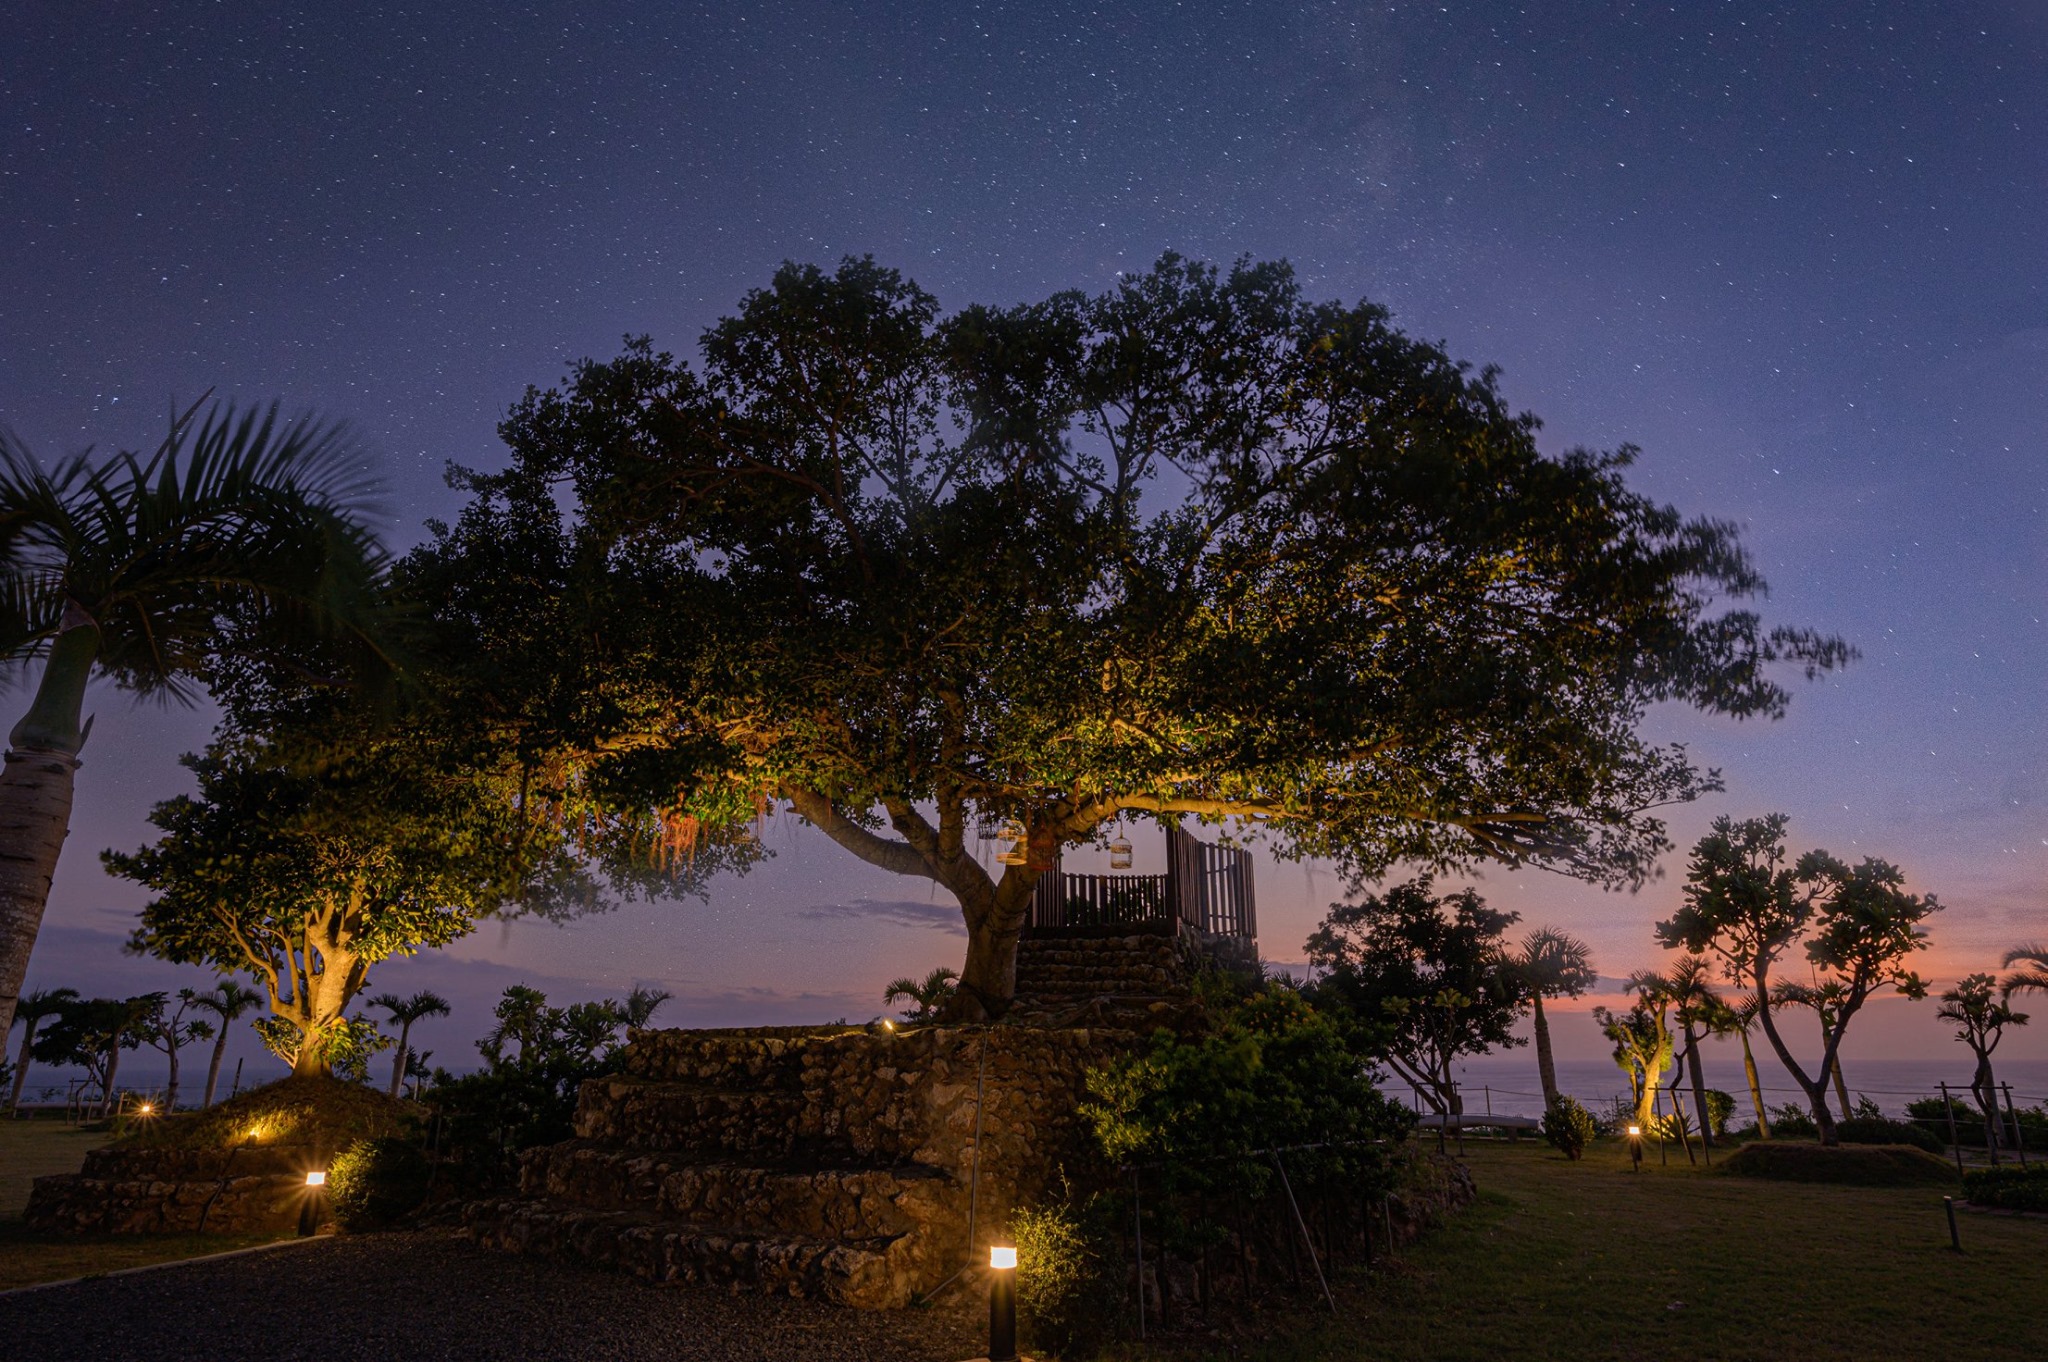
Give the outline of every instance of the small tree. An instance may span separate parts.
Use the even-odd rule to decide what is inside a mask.
[[[1786,817],[1774,814],[1740,823],[1724,817],[1694,846],[1682,908],[1657,928],[1659,942],[1697,954],[1715,953],[1736,983],[1768,1001],[1775,997],[1770,972],[1792,946],[1802,943],[1818,987],[1836,984],[1839,1000],[1824,1021],[1823,1051],[1814,1072],[1801,1066],[1767,1005],[1756,1016],[1780,1061],[1808,1097],[1822,1142],[1836,1144],[1835,1120],[1826,1103],[1827,1087],[1849,1024],[1868,998],[1887,986],[1909,997],[1924,997],[1925,985],[1905,964],[1927,942],[1920,925],[1940,907],[1933,897],[1908,894],[1899,869],[1871,858],[1852,867],[1823,851],[1810,852],[1788,867],[1784,847]]]
[[[1635,1124],[1648,1131],[1655,1124],[1662,1075],[1672,1062],[1673,1044],[1667,1021],[1668,1010],[1653,993],[1639,998],[1626,1012],[1617,1013],[1605,1007],[1595,1007],[1592,1014],[1613,1046],[1612,1057],[1630,1081]]]
[[[449,1003],[437,994],[423,990],[406,999],[388,992],[369,999],[369,1005],[385,1009],[402,1028],[396,1042],[396,1055],[388,1094],[395,1099],[400,1097],[410,1055],[409,1042],[410,1026],[427,1016],[448,1016],[451,1010]]]
[[[179,1051],[188,1042],[207,1040],[213,1036],[213,1026],[202,1018],[187,1019],[186,1014],[198,1007],[204,1010],[194,989],[180,989],[175,1007],[164,992],[146,995],[149,1011],[140,1029],[141,1041],[167,1055],[168,1077],[164,1104],[166,1113],[176,1109],[180,1084]]]
[[[211,1013],[217,1018],[215,1041],[210,1057],[203,1106],[213,1105],[230,1027],[242,1015],[265,1001],[264,995],[245,988],[230,977],[221,981],[214,989],[194,994],[192,1001],[194,1005]]]
[[[1541,1086],[1546,1110],[1559,1100],[1550,1032],[1544,1005],[1545,997],[1579,997],[1597,981],[1589,946],[1584,942],[1547,926],[1530,932],[1513,958],[1532,1010],[1532,1026]]]
[[[952,969],[942,967],[931,971],[921,982],[906,976],[894,980],[886,986],[883,997],[885,1006],[907,1001],[911,1004],[901,1014],[907,1022],[922,1022],[937,1016],[957,987],[958,973]]]
[[[1771,1006],[1777,1009],[1795,1007],[1808,1009],[1814,1014],[1823,1047],[1840,1017],[1845,991],[1839,982],[1830,980],[1814,983],[1780,980],[1771,989]],[[1832,1084],[1842,1120],[1852,1119],[1852,1109],[1847,1090],[1842,1057],[1837,1053],[1824,1081]]]
[[[1456,1059],[1522,1043],[1511,1031],[1524,999],[1524,985],[1503,944],[1503,935],[1519,915],[1491,910],[1472,888],[1440,898],[1433,895],[1431,878],[1425,876],[1353,902],[1335,904],[1307,945],[1308,960],[1317,973],[1311,994],[1318,1004],[1344,1011],[1383,1037],[1378,1055],[1441,1115],[1462,1115],[1462,1103],[1452,1076]]]
[[[9,1112],[17,1112],[28,1073],[38,1029],[43,1022],[58,1015],[65,1005],[77,1001],[77,991],[70,988],[60,988],[53,990],[35,990],[21,996],[13,1018],[22,1025],[23,1032],[12,1081],[9,1102]]]
[[[32,1053],[39,1062],[83,1068],[100,1095],[99,1112],[106,1115],[114,1100],[121,1052],[138,1048],[152,1005],[151,996],[127,999],[73,999],[61,1005],[52,1021],[39,1033]]]
[[[635,986],[617,1006],[624,1024],[629,1030],[645,1029],[650,1023],[656,1011],[674,996],[667,990],[645,986]]]
[[[1998,1046],[2007,1027],[2027,1024],[2028,1014],[2017,1012],[2010,1006],[2010,989],[2001,992],[1992,974],[1976,972],[1963,978],[1951,989],[1941,994],[1936,1016],[1956,1025],[1956,1037],[1971,1049],[1976,1063],[1970,1087],[1985,1118],[1988,1139],[1995,1156],[2001,1124],[1991,1056]],[[2021,1138],[2019,1131],[2014,1132],[2015,1143]]]
[[[1756,1118],[1759,1138],[1770,1139],[1768,1118],[1750,1040],[1749,1032],[1761,1004],[1754,994],[1745,994],[1732,1003],[1725,1001],[1710,1011],[1707,1021],[1709,1031],[1717,1036],[1736,1035],[1739,1039],[1743,1053],[1746,1078]]]
[[[1644,973],[1638,977],[1645,988],[1670,1006],[1683,1044],[1674,1057],[1676,1065],[1689,1076],[1703,1144],[1711,1144],[1712,1125],[1709,1116],[1700,1049],[1701,1041],[1711,1030],[1713,1019],[1725,1007],[1710,985],[1709,967],[1703,958],[1682,957],[1661,973]],[[1674,1110],[1676,1103],[1674,1080]]]

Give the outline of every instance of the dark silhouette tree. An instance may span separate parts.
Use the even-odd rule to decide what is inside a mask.
[[[144,995],[150,1007],[140,1029],[142,1042],[166,1054],[168,1074],[164,1105],[166,1113],[176,1111],[180,1085],[180,1051],[187,1043],[206,1040],[213,1036],[213,1026],[203,1018],[186,1016],[196,1008],[206,1010],[193,989],[186,988],[179,991],[176,1003],[172,1003],[168,994],[161,992]]]
[[[91,725],[81,719],[87,684],[97,677],[138,695],[188,700],[221,650],[224,617],[260,618],[262,638],[344,637],[356,663],[377,661],[368,621],[384,558],[359,509],[368,491],[361,457],[342,428],[218,406],[201,417],[195,408],[179,419],[154,455],[75,456],[46,471],[11,436],[0,430],[0,661],[43,664],[34,701],[9,735],[0,805],[0,1035],[10,1023],[68,827],[77,759]]]
[[[1372,1052],[1407,1081],[1440,1116],[1462,1115],[1462,1100],[1453,1077],[1458,1058],[1522,1043],[1512,1030],[1524,1000],[1524,985],[1503,936],[1519,915],[1489,909],[1474,889],[1437,898],[1426,875],[1352,902],[1335,904],[1305,948],[1316,977],[1308,992],[1317,1006],[1345,1013],[1371,1037]]]
[[[214,1101],[230,1028],[242,1015],[265,1001],[265,995],[245,988],[236,980],[230,978],[221,980],[212,990],[194,993],[192,1000],[194,1005],[216,1016],[214,1045],[210,1057],[203,1106],[210,1107]]]
[[[382,1008],[400,1025],[389,1095],[395,1099],[400,1097],[409,1057],[409,1031],[414,1023],[429,1016],[446,1016],[450,1014],[450,1003],[432,991],[422,990],[406,998],[392,993],[383,993],[369,999],[369,1005]]]
[[[42,1022],[56,1016],[65,1005],[77,1001],[77,991],[68,987],[51,990],[33,990],[19,999],[14,1018],[23,1028],[9,1100],[9,1112],[17,1112],[33,1055],[32,1051],[38,1029]]]
[[[1936,1017],[1956,1025],[1955,1037],[1969,1047],[1976,1062],[1970,1087],[1986,1122],[1987,1137],[1995,1159],[2002,1121],[1992,1059],[2007,1027],[2027,1024],[2028,1014],[2015,1011],[2010,1004],[2011,989],[2001,990],[1995,977],[1987,973],[1972,973],[1940,995]],[[2021,1132],[2014,1130],[2015,1145],[2022,1137]]]
[[[953,1016],[1000,1016],[1014,991],[1016,941],[1037,881],[1059,852],[1135,815],[1223,821],[1291,856],[1329,857],[1357,885],[1406,860],[1437,871],[1491,859],[1542,864],[1604,884],[1641,883],[1668,844],[1657,809],[1717,787],[1717,776],[1636,732],[1646,706],[1670,700],[1729,715],[1777,716],[1788,701],[1769,664],[1830,668],[1848,655],[1839,641],[1766,625],[1741,604],[1764,586],[1726,523],[1688,519],[1629,490],[1622,478],[1633,452],[1544,454],[1493,378],[1397,331],[1379,306],[1311,303],[1286,265],[1243,262],[1225,272],[1171,255],[1105,293],[941,316],[932,296],[871,260],[784,268],[704,336],[697,369],[640,341],[518,404],[501,428],[512,456],[505,472],[459,476],[474,500],[407,563],[405,581],[468,654],[452,663],[448,692],[494,742],[551,758],[534,791],[595,791],[615,807],[657,812],[674,847],[787,806],[869,865],[937,883],[958,901],[969,935]],[[1023,834],[1015,864],[983,865],[975,837],[1013,821]]]
[[[1532,1009],[1532,1027],[1545,1110],[1556,1104],[1559,1096],[1550,1030],[1544,1006],[1546,997],[1579,997],[1597,981],[1589,945],[1577,938],[1548,927],[1540,927],[1526,935],[1514,958]]]
[[[911,1005],[901,1012],[906,1021],[921,1022],[937,1017],[957,987],[958,973],[950,968],[941,967],[933,970],[921,981],[905,976],[892,981],[884,988],[883,1000],[886,1006],[908,1001]]]

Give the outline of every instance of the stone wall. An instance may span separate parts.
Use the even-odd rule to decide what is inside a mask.
[[[166,1148],[107,1148],[90,1151],[80,1174],[36,1178],[25,1217],[31,1230],[60,1233],[288,1233],[297,1229],[308,1197],[317,1195],[304,1184],[307,1170],[324,1169],[333,1152],[305,1145],[254,1145],[221,1150]],[[325,1220],[323,1200],[318,1218]]]

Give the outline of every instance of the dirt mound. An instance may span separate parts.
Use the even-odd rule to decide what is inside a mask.
[[[121,1149],[223,1149],[251,1146],[308,1146],[335,1151],[359,1139],[403,1135],[415,1109],[372,1088],[334,1079],[290,1077],[255,1089],[206,1110],[137,1122],[115,1147]]]
[[[1749,1142],[1723,1163],[1720,1170],[1729,1175],[1800,1182],[1882,1187],[1913,1186],[1951,1186],[1958,1182],[1958,1173],[1948,1162],[1923,1150],[1908,1145],[1847,1145],[1831,1148],[1814,1143],[1776,1142]]]

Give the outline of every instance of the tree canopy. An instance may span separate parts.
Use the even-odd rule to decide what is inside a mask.
[[[1358,879],[1405,860],[1438,870],[1490,857],[1534,861],[1606,884],[1641,882],[1667,843],[1657,808],[1716,786],[1715,774],[1636,733],[1646,705],[1668,699],[1735,716],[1777,716],[1788,698],[1769,663],[1829,668],[1848,654],[1838,640],[1765,624],[1741,603],[1764,587],[1726,523],[1685,517],[1626,487],[1633,451],[1541,453],[1535,418],[1509,409],[1493,378],[1395,330],[1382,307],[1310,302],[1285,264],[1242,262],[1225,271],[1171,255],[1100,294],[942,314],[931,294],[870,260],[784,268],[704,335],[697,367],[635,339],[616,360],[579,364],[561,388],[529,392],[500,427],[512,456],[503,472],[457,476],[473,500],[401,573],[460,652],[446,681],[481,732],[532,757],[546,788],[658,813],[670,848],[784,804],[870,864],[943,884],[960,902],[971,938],[955,1011],[983,1016],[1007,1006],[1023,908],[1053,853],[1128,817],[1230,819],[1286,856],[1326,856]],[[993,875],[976,856],[976,837],[1011,819],[1023,827],[1030,857]]]

